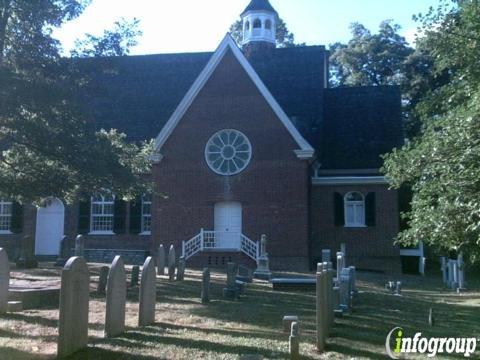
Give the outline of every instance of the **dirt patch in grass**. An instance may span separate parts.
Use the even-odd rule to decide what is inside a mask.
[[[353,358],[386,359],[384,346],[386,334],[395,326],[403,326],[407,335],[419,331],[426,336],[454,337],[480,337],[480,293],[473,291],[458,295],[446,290],[438,277],[423,278],[411,276],[393,278],[382,275],[361,273],[357,276],[360,292],[354,302],[354,312],[337,319],[327,346],[328,352],[319,355],[315,350],[315,300],[313,292],[273,292],[269,283],[257,282],[247,285],[246,295],[237,301],[223,300],[222,292],[225,282],[225,274],[212,272],[211,303],[204,305],[200,303],[201,272],[187,269],[185,282],[169,282],[165,276],[157,278],[157,308],[155,325],[142,328],[137,328],[138,298],[138,288],[129,288],[126,314],[127,332],[114,339],[104,339],[103,332],[105,309],[105,298],[95,294],[99,264],[90,265],[92,282],[89,321],[89,347],[69,359],[236,359],[241,355],[258,354],[268,359],[286,358],[288,354],[288,335],[282,332],[282,316],[289,314],[298,315],[301,321],[301,352],[304,359],[348,359]],[[0,318],[0,359],[54,359],[56,351],[58,309],[41,309],[8,314]],[[13,271],[14,281],[33,281],[54,282],[59,280],[59,270],[42,263],[43,268],[24,272]],[[383,289],[387,280],[402,280],[404,285],[403,296],[398,298],[389,294]],[[436,327],[428,326],[428,310],[434,308]]]

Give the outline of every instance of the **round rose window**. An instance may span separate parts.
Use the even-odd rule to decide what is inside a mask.
[[[208,165],[213,171],[221,175],[234,175],[239,173],[246,168],[250,161],[252,152],[251,145],[247,137],[242,133],[236,130],[230,129],[226,130],[222,130],[214,134],[207,143],[205,150],[205,157]]]

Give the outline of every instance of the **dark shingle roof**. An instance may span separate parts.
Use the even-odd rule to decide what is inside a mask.
[[[273,12],[277,14],[276,10],[273,8],[269,1],[270,0],[252,0],[250,3],[242,13],[241,16],[242,16],[249,11],[255,11],[264,10],[268,11]]]
[[[380,156],[403,144],[403,131],[401,119],[401,112],[400,91],[398,87],[392,86],[379,86],[375,87],[348,87],[327,89],[325,95],[324,123],[321,129],[321,134],[318,149],[322,169],[370,169],[378,168],[383,164]]]
[[[325,73],[325,50],[323,46],[306,46],[280,49],[267,53],[255,53],[248,59],[264,83],[304,137],[315,147],[323,169],[344,169],[377,168],[381,165],[380,155],[403,143],[399,89],[395,87],[363,87],[324,89]],[[79,61],[81,74],[89,76],[92,80],[81,96],[97,128],[115,128],[127,134],[130,140],[137,141],[155,138],[207,63],[213,53],[185,53],[108,58],[84,59]]]

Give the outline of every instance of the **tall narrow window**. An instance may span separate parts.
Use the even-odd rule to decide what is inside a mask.
[[[114,226],[114,202],[115,198],[114,195],[108,194],[97,195],[93,196],[91,200],[91,232],[96,233],[112,233]]]
[[[0,232],[10,232],[11,228],[12,214],[12,202],[6,201],[2,199],[0,201]]]
[[[143,195],[142,198],[142,223],[141,225],[142,229],[142,233],[147,233],[147,234],[151,232],[151,211],[152,197],[149,193],[148,195]]]
[[[265,29],[270,30],[271,30],[272,26],[272,24],[271,20],[269,20],[267,19],[265,23]]]
[[[344,199],[345,213],[345,227],[365,227],[365,200],[363,195],[359,192],[350,192],[345,195]]]
[[[253,28],[261,28],[262,24],[260,19],[255,19],[253,24]]]

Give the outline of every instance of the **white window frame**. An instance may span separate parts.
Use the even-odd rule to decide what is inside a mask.
[[[152,203],[152,199],[151,195],[143,195],[141,201],[141,231],[140,235],[151,235],[151,225],[152,213],[151,215],[152,209],[151,207]],[[150,220],[150,230],[145,230],[145,218],[149,218]],[[144,213],[144,204],[149,204],[150,206],[150,213],[148,214]],[[149,196],[149,201],[145,200],[145,196]]]
[[[90,212],[90,230],[89,234],[94,235],[114,235],[114,215],[115,211],[114,207],[115,201],[115,195],[111,194],[99,194],[91,197]],[[94,224],[94,217],[111,217],[112,222],[112,226],[111,230],[96,230],[93,228]],[[100,205],[102,210],[102,214],[94,214],[93,210],[95,205]],[[104,209],[105,205],[111,205],[112,210],[111,214],[104,213]],[[106,201],[104,196],[111,196],[111,200]],[[100,201],[95,200],[97,197],[101,197],[102,200]]]
[[[364,194],[358,191],[350,191],[344,195],[344,223],[345,223],[344,227],[350,227],[355,228],[366,227],[366,219],[365,202],[365,198]],[[361,195],[362,200],[354,200],[356,201],[347,200],[347,197],[351,194],[355,193]],[[353,207],[354,222],[349,222],[348,219],[347,211],[349,207]],[[359,221],[359,211],[363,212],[362,213],[363,221]]]
[[[9,226],[8,229],[4,229],[0,230],[0,234],[12,234],[11,230],[11,226],[13,210],[13,202],[11,201],[5,201],[4,199],[0,199],[0,218],[4,218],[8,219]],[[5,207],[7,207],[8,205],[10,209],[10,213],[5,213]]]

